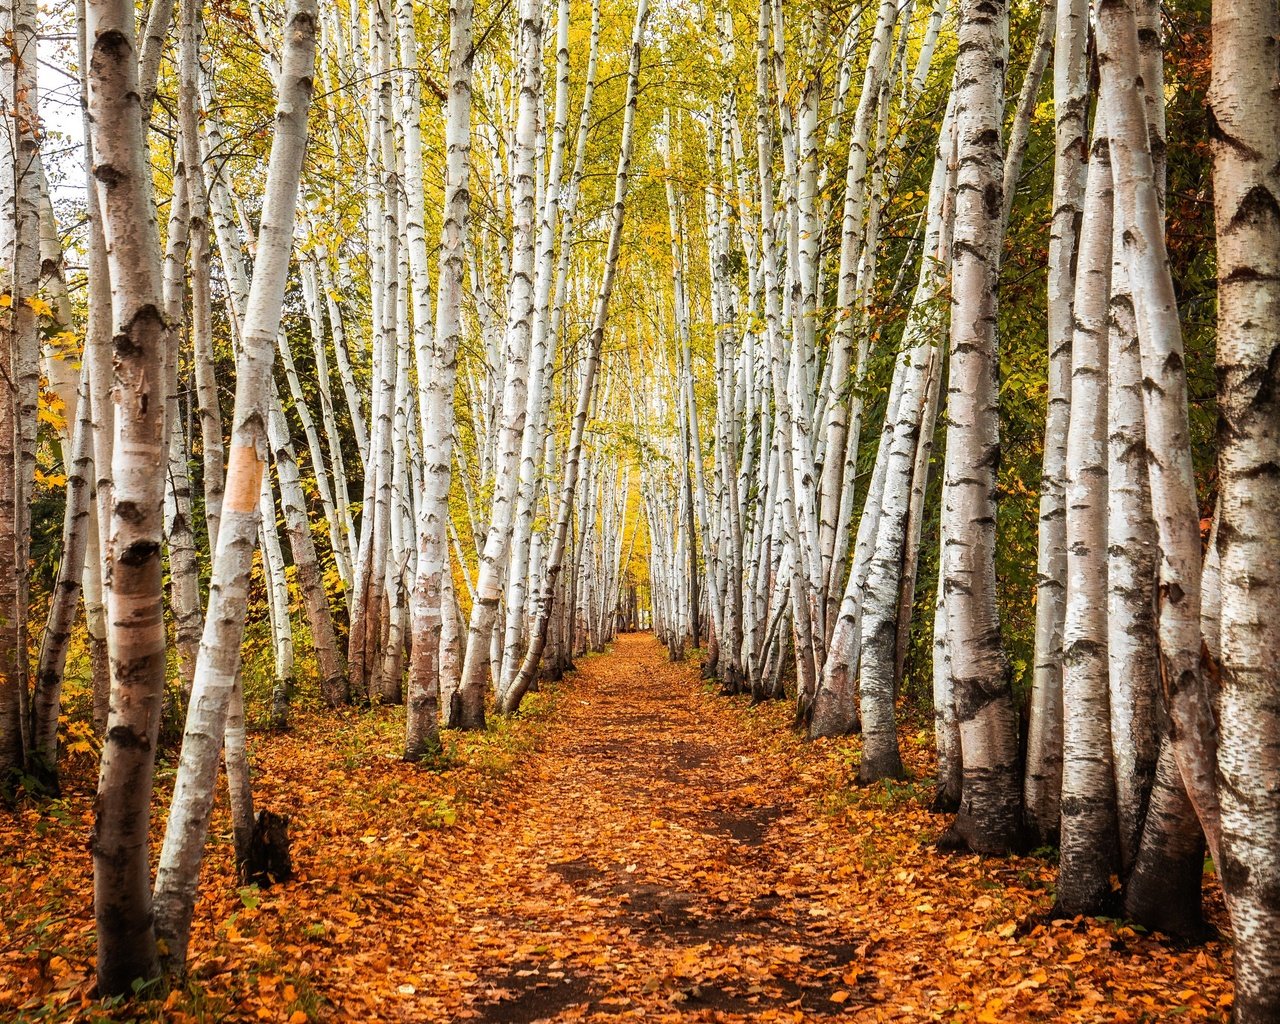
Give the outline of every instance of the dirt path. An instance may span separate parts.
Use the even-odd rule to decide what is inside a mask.
[[[563,693],[540,749],[522,764],[513,791],[484,807],[476,823],[428,837],[423,878],[381,879],[379,891],[394,930],[358,929],[337,959],[355,971],[387,969],[386,992],[403,976],[400,1001],[365,998],[365,1018],[517,1022],[613,1019],[620,1014],[661,1021],[780,1020],[1114,1021],[1223,1020],[1228,981],[1221,945],[1179,953],[1113,923],[1042,921],[1051,900],[1052,864],[1028,858],[985,862],[938,855],[931,844],[945,822],[927,812],[927,786],[851,788],[856,740],[805,745],[787,729],[788,706],[754,708],[710,693],[691,666],[672,666],[650,635],[622,636],[608,656],[585,659]],[[344,1017],[358,1012],[329,970],[315,985]],[[922,778],[931,770],[924,735],[904,737],[908,762]],[[439,889],[423,879],[445,869],[455,881]]]
[[[1112,921],[1049,921],[1054,865],[1042,859],[943,856],[932,845],[947,822],[928,811],[932,770],[927,731],[902,733],[904,757],[917,782],[853,787],[858,739],[805,743],[789,729],[791,706],[722,698],[700,681],[692,665],[672,665],[650,635],[622,636],[608,655],[584,658],[543,717],[497,720],[486,735],[458,734],[443,772],[402,763],[403,709],[301,713],[289,734],[255,734],[256,793],[262,804],[291,812],[297,880],[262,892],[236,886],[225,807],[217,812],[192,942],[191,980],[141,1014],[169,1024],[240,1021],[514,1022],[637,1019],[662,1022],[816,1020],[994,1022],[1226,1020],[1229,1004],[1229,955],[1220,943],[1179,951]],[[85,846],[94,787],[89,762],[63,801],[0,819],[0,1020],[104,1020],[93,996],[90,878]],[[110,1020],[139,1019],[121,1006]]]
[[[840,1013],[828,996],[849,986],[841,980],[860,940],[857,933],[795,887],[796,863],[806,857],[795,788],[773,760],[757,755],[759,743],[728,704],[706,696],[687,669],[668,666],[664,651],[647,635],[622,636],[609,658],[586,663],[561,710],[563,718],[527,783],[527,811],[510,837],[514,864],[528,864],[528,873],[501,879],[512,900],[497,913],[485,905],[472,908],[485,932],[516,932],[526,950],[511,969],[485,976],[502,990],[501,1000],[480,1008],[488,1021],[520,1021],[665,1004],[667,1010],[703,1014],[712,1010],[754,1014],[769,1007]],[[585,943],[596,955],[573,956]]]

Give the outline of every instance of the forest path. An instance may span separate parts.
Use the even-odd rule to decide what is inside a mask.
[[[522,810],[499,839],[510,855],[491,867],[490,891],[465,910],[469,935],[494,940],[507,952],[481,976],[488,995],[474,1007],[485,1021],[506,1022],[582,1018],[639,1011],[692,1020],[778,1010],[785,1020],[842,1012],[849,1006],[851,989],[875,983],[876,976],[850,964],[865,936],[813,891],[812,801],[780,758],[769,754],[766,735],[753,730],[738,706],[707,693],[691,665],[673,665],[651,634],[620,635],[608,656],[584,659],[557,708],[555,724],[524,778]]]
[[[171,1024],[265,1021],[299,1024],[581,1021],[757,1021],[1138,1022],[1227,1020],[1230,990],[1223,942],[1181,951],[1111,921],[1047,921],[1055,866],[1045,859],[942,856],[932,844],[947,820],[928,811],[933,771],[928,732],[904,728],[900,742],[914,781],[854,787],[858,739],[805,742],[789,728],[793,706],[718,696],[691,664],[672,664],[650,634],[620,636],[609,654],[580,659],[578,670],[550,694],[536,695],[527,717],[496,719],[485,734],[446,734],[447,756],[439,769],[402,762],[403,708],[300,712],[290,732],[254,734],[255,789],[262,805],[289,811],[297,879],[263,891],[239,887],[233,872],[225,801],[220,799],[194,926],[189,985],[143,1016]],[[35,1020],[17,1008],[58,1007],[51,1020],[137,1020],[130,1008],[93,1015],[91,878],[85,849],[95,777],[85,764],[58,805],[0,817],[0,1019]],[[1216,886],[1211,911],[1223,919]]]
[[[947,821],[927,810],[933,771],[927,733],[903,732],[904,756],[919,783],[887,783],[859,790],[851,785],[858,739],[805,743],[790,730],[791,706],[720,697],[691,664],[671,664],[653,635],[622,635],[609,654],[586,658],[561,687],[537,749],[521,757],[502,791],[448,828],[399,832],[422,769],[393,769],[404,803],[384,805],[366,827],[388,828],[351,866],[363,894],[353,904],[361,923],[325,938],[336,946],[311,982],[343,1019],[529,1021],[618,1020],[618,1016],[663,1021],[811,1020],[1088,1021],[1222,1020],[1228,981],[1220,945],[1180,952],[1112,923],[1043,921],[1052,899],[1053,863],[1032,857],[991,860],[938,854],[932,843]]]

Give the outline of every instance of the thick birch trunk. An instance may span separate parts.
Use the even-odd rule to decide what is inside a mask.
[[[1160,543],[1158,617],[1161,679],[1172,723],[1174,753],[1216,862],[1221,817],[1215,777],[1217,739],[1210,699],[1202,673],[1200,607],[1201,548],[1198,510],[1190,450],[1186,376],[1180,322],[1164,239],[1164,227],[1150,146],[1136,21],[1131,0],[1111,0],[1099,9],[1097,27],[1102,104],[1111,139],[1117,217],[1123,224],[1124,250],[1135,300],[1144,384],[1143,393],[1152,506]]]
[[[1276,656],[1280,631],[1280,400],[1276,388],[1280,351],[1280,141],[1274,126],[1280,111],[1276,90],[1280,20],[1275,4],[1253,0],[1228,4],[1217,0],[1213,10],[1214,54],[1211,91],[1219,280],[1218,367],[1221,516],[1217,537],[1221,566],[1221,742],[1218,753],[1222,806],[1222,848],[1218,864],[1232,921],[1235,953],[1234,1019],[1240,1024],[1280,1021],[1280,770],[1275,755],[1280,739],[1280,673]]]
[[[104,994],[129,993],[135,980],[155,978],[160,969],[151,906],[148,834],[156,743],[164,688],[165,658],[161,565],[165,450],[166,359],[173,346],[173,331],[164,313],[161,252],[152,201],[134,33],[134,6],[124,0],[94,0],[87,5],[88,103],[94,174],[112,288],[114,367],[114,434],[105,549],[109,645],[112,673],[111,705],[104,742],[92,840],[99,989]]]
[[[995,587],[996,480],[1000,453],[996,311],[1001,235],[1003,154],[1001,136],[1004,65],[1002,53],[1008,12],[1004,0],[963,0],[960,13],[956,108],[959,165],[953,249],[953,285],[947,439],[943,503],[941,570],[944,578],[947,640],[953,692],[963,753],[963,790],[955,828],[956,838],[976,852],[997,853],[1009,851],[1019,840],[1021,803],[1017,719],[1001,637]]]
[[[1098,118],[1088,168],[1075,291],[1070,406],[1066,464],[1066,513],[1067,583],[1063,634],[1062,695],[1064,725],[1060,861],[1057,906],[1063,916],[1092,915],[1107,909],[1111,895],[1111,877],[1117,866],[1117,825],[1110,725],[1107,647],[1107,352],[1112,233],[1112,181],[1105,132]]]
[[[1155,524],[1152,517],[1140,347],[1123,234],[1125,225],[1118,217],[1114,226],[1109,366],[1111,385],[1109,396],[1108,655],[1110,666],[1111,723],[1122,880],[1133,872],[1177,878],[1186,875],[1165,861],[1181,848],[1199,849],[1200,829],[1191,814],[1191,835],[1184,838],[1165,833],[1168,827],[1182,823],[1185,793],[1178,802],[1171,790],[1160,796],[1166,806],[1180,812],[1148,814],[1148,801],[1156,783],[1158,759],[1172,755],[1161,743],[1166,727],[1160,692],[1155,609],[1159,551]],[[1153,46],[1143,41],[1146,34],[1140,30],[1144,81],[1154,84],[1157,96],[1147,96],[1147,129],[1154,150],[1163,148],[1162,58],[1156,33]],[[1154,31],[1159,17],[1154,0],[1142,0],[1139,15]],[[1144,923],[1154,920],[1150,903],[1127,891],[1126,902],[1137,914],[1145,902]],[[1173,906],[1185,902],[1170,890],[1167,903]],[[1162,174],[1157,163],[1157,192],[1162,191]],[[1194,888],[1197,919],[1199,882]]]

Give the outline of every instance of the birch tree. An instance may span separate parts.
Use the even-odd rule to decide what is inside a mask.
[[[1111,170],[1105,129],[1098,119],[1088,164],[1073,307],[1072,374],[1065,468],[1066,595],[1062,663],[1062,702],[1065,709],[1061,790],[1061,845],[1057,905],[1065,915],[1101,913],[1108,904],[1118,851],[1114,772],[1112,763],[1107,646],[1107,372],[1108,311],[1111,293],[1112,195]]]
[[[545,648],[558,579],[562,568],[577,482],[583,437],[608,316],[624,222],[645,23],[648,16],[648,0],[638,0],[636,20],[630,45],[626,101],[611,213],[611,225],[603,278],[596,299],[588,358],[580,384],[565,460],[564,473],[559,496],[555,532],[545,571],[543,586],[537,600],[536,616],[529,646],[519,671],[505,697],[502,709],[509,713],[517,710],[532,681]]]
[[[954,830],[957,839],[979,853],[1003,853],[1016,844],[1021,812],[1017,725],[995,598],[995,486],[999,452],[996,311],[1002,209],[1003,155],[1001,125],[1007,9],[1002,0],[962,0],[960,11],[956,104],[958,168],[952,265],[951,370],[947,400],[948,425],[944,475],[941,557],[951,686],[956,707],[963,762],[962,795]]]
[[[471,730],[484,727],[484,694],[490,664],[489,647],[506,569],[519,473],[519,457],[527,413],[527,377],[534,320],[535,200],[534,168],[536,123],[542,80],[542,7],[533,0],[522,0],[519,10],[520,34],[520,85],[515,141],[514,180],[514,239],[505,336],[505,377],[502,390],[501,427],[498,437],[499,461],[491,516],[483,548],[459,691],[460,714],[455,724]]]
[[[1271,127],[1280,111],[1275,90],[1280,15],[1273,3],[1213,3],[1212,106],[1215,210],[1219,267],[1218,369],[1221,520],[1217,529],[1221,587],[1221,741],[1218,752],[1222,821],[1219,867],[1233,928],[1236,981],[1233,1017],[1242,1024],[1280,1019],[1280,786],[1274,752],[1280,731],[1275,650],[1280,637],[1275,613],[1280,570],[1280,418],[1274,384],[1280,343],[1277,318],[1280,308],[1280,141]]]
[[[165,314],[161,249],[151,196],[133,5],[122,0],[91,0],[86,6],[88,109],[92,163],[111,285],[114,432],[104,550],[111,680],[111,699],[101,764],[92,839],[99,990],[110,995],[130,992],[134,980],[155,978],[160,966],[151,905],[148,832],[156,745],[164,684],[165,656],[161,564],[164,489],[166,384],[165,361],[174,344],[172,327]]]
[[[454,432],[454,396],[458,342],[461,331],[464,247],[469,228],[470,209],[472,72],[473,68],[472,29],[473,9],[470,0],[452,0],[450,5],[449,56],[450,75],[445,136],[446,152],[445,204],[438,272],[435,332],[428,365],[426,389],[419,411],[423,442],[424,480],[417,525],[418,557],[411,606],[412,649],[407,690],[406,760],[419,760],[437,744],[437,714],[442,702],[448,721],[456,721],[462,710],[452,707],[457,676],[446,664],[450,648],[448,627],[454,623],[448,531]]]
[[[1070,399],[1072,313],[1080,218],[1086,182],[1088,97],[1086,50],[1089,4],[1084,0],[1058,0],[1054,47],[1054,204],[1048,256],[1048,399],[1038,533],[1035,657],[1024,795],[1028,827],[1042,843],[1057,834],[1062,764],[1062,633],[1065,607],[1066,559],[1064,478]]]
[[[164,960],[179,974],[184,968],[188,938],[227,716],[240,666],[240,647],[245,621],[248,579],[259,523],[261,482],[268,459],[267,425],[272,369],[293,239],[298,191],[302,171],[315,62],[317,7],[314,0],[293,0],[286,15],[274,134],[253,278],[245,313],[223,507],[208,605],[174,795],[156,878],[156,932],[165,942]]]
[[[1126,0],[1117,0],[1099,9],[1098,30],[1101,105],[1110,132],[1117,216],[1124,225],[1124,247],[1134,298],[1144,384],[1143,398],[1152,507],[1159,540],[1158,627],[1162,679],[1172,724],[1173,750],[1190,797],[1216,858],[1221,815],[1215,782],[1216,736],[1201,667],[1200,579],[1201,567],[1199,519],[1190,454],[1186,379],[1181,326],[1169,267],[1142,90],[1137,26],[1134,9]]]

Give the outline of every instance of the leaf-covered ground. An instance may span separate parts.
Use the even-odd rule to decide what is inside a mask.
[[[927,812],[931,766],[926,735],[904,734],[907,761],[918,782],[853,789],[857,740],[805,744],[788,729],[789,705],[750,706],[711,693],[691,665],[671,665],[650,635],[623,635],[608,656],[589,657],[554,695],[537,695],[533,714],[498,725],[483,737],[452,737],[443,769],[412,768],[396,760],[403,719],[393,711],[303,716],[291,734],[257,736],[254,752],[261,803],[291,813],[297,881],[263,892],[234,886],[221,810],[193,938],[192,976],[187,986],[132,1007],[105,1008],[91,1000],[91,885],[85,845],[90,817],[89,772],[65,801],[0,817],[0,1020],[110,1019],[320,1021],[604,1021],[627,1015],[653,1021],[781,1020],[1096,1021],[1226,1020],[1229,1012],[1229,954],[1221,942],[1182,951],[1115,922],[1051,921],[1053,865],[1034,858],[991,860],[939,854],[931,844],[946,822]],[[1215,919],[1222,917],[1216,889],[1209,897]]]

